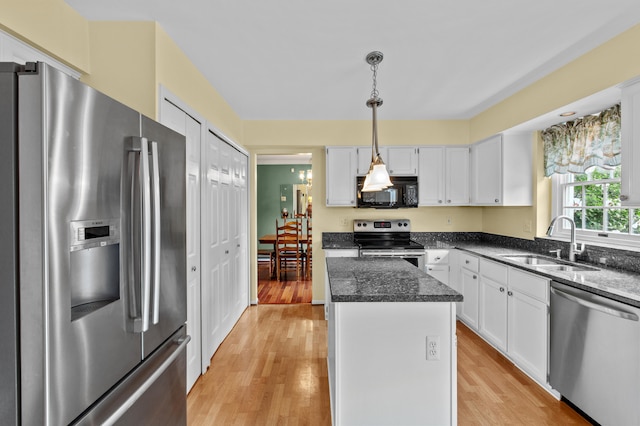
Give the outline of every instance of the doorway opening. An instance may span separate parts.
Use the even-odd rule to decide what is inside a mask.
[[[257,169],[256,173],[257,189],[257,220],[258,304],[279,304],[312,303],[312,260],[313,188],[312,155],[307,153],[289,155],[257,155]],[[284,246],[282,235],[278,237],[285,225],[295,226],[298,242]]]

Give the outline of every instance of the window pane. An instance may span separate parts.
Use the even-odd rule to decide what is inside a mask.
[[[577,229],[582,229],[583,227],[582,221],[583,215],[583,213],[581,209],[577,209],[573,211],[573,218]]]
[[[621,206],[620,197],[620,191],[621,183],[611,183],[607,185],[607,206]]]
[[[616,232],[629,233],[629,218],[627,209],[608,209],[608,232]]]
[[[640,209],[635,209],[633,215],[633,219],[631,227],[631,233],[633,234],[640,235]]]
[[[585,229],[594,230],[603,230],[603,209],[586,209],[586,225]]]
[[[586,199],[586,206],[602,206],[604,197],[604,190],[603,185],[585,185]]]
[[[583,193],[583,187],[581,186],[575,186],[573,192],[573,206],[578,207],[584,206]]]

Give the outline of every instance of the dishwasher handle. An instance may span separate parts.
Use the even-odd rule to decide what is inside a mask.
[[[639,317],[634,313],[627,312],[619,310],[590,301],[585,300],[581,298],[564,292],[552,287],[551,292],[556,295],[586,307],[592,309],[614,316],[625,319],[633,321],[638,321]]]

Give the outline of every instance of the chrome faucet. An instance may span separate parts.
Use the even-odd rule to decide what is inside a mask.
[[[554,230],[556,222],[560,219],[564,219],[570,222],[570,229],[571,235],[569,251],[569,260],[573,262],[575,261],[575,255],[583,253],[585,248],[584,243],[580,243],[580,247],[576,242],[576,228],[574,220],[570,217],[565,215],[560,215],[552,219],[552,220],[547,231],[546,235],[550,237]]]

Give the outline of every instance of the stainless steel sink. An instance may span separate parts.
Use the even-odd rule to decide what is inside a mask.
[[[597,268],[581,265],[575,265],[558,264],[554,265],[539,265],[535,268],[539,270],[558,271],[569,272],[590,271],[596,271],[600,270]]]
[[[502,257],[508,260],[514,261],[530,265],[558,265],[562,262],[556,261],[549,257],[527,254],[521,255],[503,255]]]
[[[557,271],[568,272],[591,271],[597,271],[600,269],[584,265],[570,264],[566,263],[565,261],[543,256],[532,254],[523,254],[521,255],[502,255],[503,258],[509,260],[529,265],[540,271]]]

